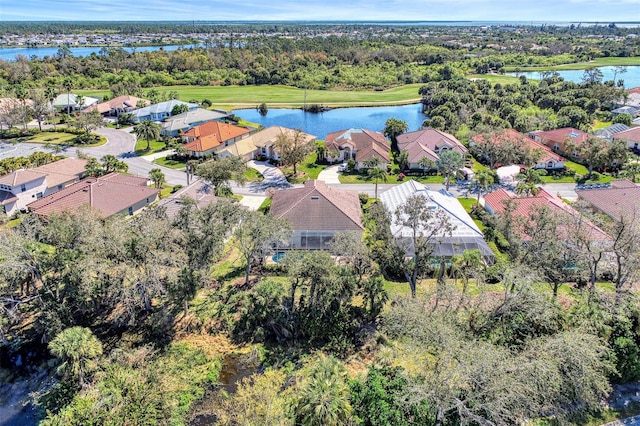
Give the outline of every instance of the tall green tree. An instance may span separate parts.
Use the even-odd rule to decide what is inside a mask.
[[[230,182],[234,180],[237,184],[242,185],[246,182],[245,172],[247,167],[244,161],[239,157],[227,157],[221,159],[211,160],[197,166],[196,170],[196,174],[214,187],[214,191],[217,196],[229,196],[231,193]]]
[[[391,149],[395,152],[399,152],[399,149],[397,140],[397,136],[404,133],[408,131],[408,124],[404,121],[399,119],[393,118],[389,118],[385,123],[385,127],[383,130],[383,134],[391,140]]]
[[[164,174],[161,169],[157,168],[154,168],[149,171],[149,177],[154,184],[155,188],[162,188],[163,184],[166,183],[166,178]]]
[[[376,167],[372,167],[367,170],[367,180],[374,180],[375,190],[375,197],[377,200],[378,190],[378,181],[380,180],[384,182],[387,182],[388,175],[386,170]]]
[[[150,150],[150,141],[160,139],[161,127],[159,123],[149,120],[143,120],[138,124],[134,126],[133,132],[140,138],[146,141],[146,146],[145,150],[148,151]]]
[[[288,165],[292,166],[294,175],[297,175],[297,165],[309,154],[314,151],[315,145],[314,140],[308,140],[301,129],[297,129],[292,133],[282,133],[278,135],[274,144],[274,147],[283,165]]]
[[[450,178],[456,174],[463,166],[464,162],[464,158],[459,152],[451,150],[445,150],[440,153],[438,161],[436,163],[437,168],[445,178],[445,187],[448,192],[450,185]]]

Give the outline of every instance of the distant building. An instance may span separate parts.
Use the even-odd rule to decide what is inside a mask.
[[[83,96],[70,93],[64,93],[59,95],[53,100],[52,105],[54,109],[66,111],[68,107],[71,111],[78,111],[96,104],[101,100],[93,97]]]
[[[570,156],[577,157],[577,152],[567,152],[570,142],[578,146],[588,139],[590,135],[576,128],[562,128],[548,131],[537,131],[529,133],[530,137],[550,148],[555,152],[560,152]]]
[[[453,135],[434,129],[430,128],[402,134],[397,136],[398,145],[399,151],[407,151],[409,164],[409,169],[422,169],[420,162],[423,158],[426,158],[434,163],[438,161],[441,153],[448,150],[459,152],[464,157],[468,151],[466,147]]]
[[[73,184],[55,193],[28,204],[29,210],[34,213],[44,217],[78,209],[83,206],[89,206],[105,218],[118,214],[133,215],[157,199],[160,190],[148,187],[148,179],[115,173],[96,178],[88,178]]]
[[[166,118],[171,116],[174,107],[178,105],[186,105],[190,111],[200,107],[198,104],[184,102],[177,100],[172,100],[150,105],[146,107],[134,110],[131,113],[135,122],[148,120],[155,121],[161,121]]]
[[[151,101],[144,99],[129,95],[122,95],[107,101],[91,105],[82,111],[85,112],[90,112],[96,110],[103,115],[116,117],[123,113],[128,113],[143,106],[148,106]]]

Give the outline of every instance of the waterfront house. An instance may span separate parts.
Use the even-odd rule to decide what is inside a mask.
[[[366,162],[374,158],[378,160],[380,168],[386,168],[390,161],[390,147],[386,138],[382,133],[363,129],[352,128],[331,133],[326,136],[325,143],[326,151],[325,158],[330,162],[345,162],[352,159],[356,162],[356,170],[366,167]]]

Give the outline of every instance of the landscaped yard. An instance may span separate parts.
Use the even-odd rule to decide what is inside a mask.
[[[136,155],[141,156],[147,155],[167,150],[167,147],[165,143],[161,141],[152,140],[149,142],[150,148],[149,150],[146,150],[147,145],[147,141],[140,138],[136,139],[135,151]]]
[[[424,176],[407,176],[401,180],[398,179],[398,175],[394,174],[389,174],[386,182],[379,180],[378,183],[381,184],[387,183],[392,184],[401,183],[411,179],[425,184],[432,183],[437,183],[441,184],[444,183],[444,179],[441,175],[431,176],[430,175]],[[354,171],[350,173],[346,172],[339,174],[340,183],[349,184],[375,183],[374,179],[368,180],[366,174],[362,174]]]
[[[166,157],[163,157],[153,160],[153,163],[159,165],[173,169],[185,169],[185,163],[183,162],[169,159]]]
[[[320,172],[328,167],[328,165],[316,164],[317,155],[315,151],[308,155],[301,163],[297,165],[297,175],[293,177],[293,167],[281,167],[282,172],[284,173],[290,183],[301,183],[307,180],[313,180],[317,179]]]
[[[28,142],[37,143],[49,144],[54,145],[64,145],[71,144],[73,139],[78,135],[69,133],[61,132],[41,132],[28,139]]]

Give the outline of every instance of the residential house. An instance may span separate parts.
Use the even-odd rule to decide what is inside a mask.
[[[626,180],[611,181],[609,187],[604,188],[584,189],[576,190],[579,199],[587,203],[595,210],[607,215],[615,220],[619,220],[623,217],[632,218],[640,214],[640,188],[633,182]]]
[[[435,163],[439,160],[439,154],[447,150],[459,152],[464,158],[469,150],[453,135],[434,129],[429,128],[412,132],[402,134],[397,136],[398,145],[399,151],[407,151],[408,155],[409,169],[423,169],[420,163],[424,157]]]
[[[612,140],[621,140],[627,144],[628,148],[636,152],[640,151],[640,127],[633,127],[621,132],[617,133],[612,136]]]
[[[528,149],[532,151],[536,151],[541,154],[533,168],[537,169],[557,170],[565,168],[566,159],[560,155],[555,153],[547,146],[540,142],[528,137],[521,133],[513,129],[508,129],[499,134],[492,135],[490,142],[496,145],[501,145],[505,144],[518,146],[524,149]],[[481,133],[473,137],[470,141],[470,146],[484,142],[484,137]],[[503,166],[507,166],[505,163]]]
[[[30,211],[43,217],[79,209],[83,206],[89,206],[97,211],[104,218],[119,214],[133,215],[157,199],[160,189],[148,187],[148,179],[116,173],[112,173],[98,178],[87,178],[71,185],[57,192],[30,203],[28,207]]]
[[[577,146],[586,141],[589,136],[590,135],[578,129],[572,128],[562,128],[548,131],[537,131],[529,133],[529,137],[540,143],[541,143],[550,148],[555,152],[558,152],[575,157],[577,156],[577,152],[567,152],[568,147],[571,143]]]
[[[280,126],[271,126],[252,134],[251,138],[257,150],[256,156],[261,156],[267,159],[280,160],[275,146],[278,138],[283,137],[292,138],[296,136],[296,130]],[[301,132],[300,131],[299,136],[303,138],[305,142],[311,142],[316,140],[316,136]]]
[[[627,90],[627,96],[616,101],[614,105],[616,108],[620,107],[629,106],[634,107],[640,109],[640,87],[635,87],[637,88],[632,88]]]
[[[85,174],[85,167],[87,160],[71,158],[67,158],[62,160],[42,166],[30,169],[21,169],[0,177],[0,201],[7,215],[12,215],[18,211],[26,209],[27,205],[35,200],[60,190],[80,180]]]
[[[429,190],[427,186],[413,180],[409,180],[403,184],[394,186],[380,195],[380,200],[389,212],[394,213],[412,197],[417,196],[422,197],[426,206],[431,210],[444,212],[448,218],[452,230],[450,235],[440,235],[435,242],[433,256],[449,258],[457,254],[461,254],[466,250],[479,250],[486,261],[491,264],[494,259],[494,254],[485,241],[483,234],[458,200],[452,195],[443,190],[439,192]],[[393,237],[406,247],[406,255],[412,257],[414,249],[411,243],[413,230],[408,227],[399,225],[392,221],[390,228]],[[440,226],[437,224],[426,224],[426,226]],[[426,231],[422,228],[421,233]]]
[[[604,139],[611,140],[614,135],[627,130],[631,127],[621,123],[617,123],[597,130],[594,133],[596,136]]]
[[[131,111],[134,121],[137,122],[146,120],[157,121],[161,121],[166,118],[171,116],[173,108],[178,105],[186,105],[190,111],[200,107],[198,104],[184,102],[177,100],[171,100],[162,102]]]
[[[196,126],[188,130],[180,136],[185,143],[184,147],[189,155],[196,157],[202,157],[212,154],[217,154],[217,152],[249,136],[250,130],[243,127],[216,121],[209,121],[201,125]]]
[[[87,96],[83,96],[70,93],[64,93],[59,95],[53,100],[52,105],[54,109],[61,110],[66,112],[68,107],[70,111],[78,111],[91,106],[100,102],[100,99],[92,97]]]
[[[484,196],[485,208],[491,214],[503,215],[507,209],[507,203],[511,204],[510,210],[513,217],[517,217],[527,220],[535,211],[545,207],[549,209],[554,214],[564,215],[570,218],[580,218],[580,214],[574,209],[558,197],[539,187],[538,195],[527,197],[518,197],[501,188]],[[592,241],[609,241],[610,237],[598,227],[585,219],[581,219],[581,223],[585,225],[590,237]],[[516,231],[524,241],[532,239],[523,228],[524,220],[516,223],[520,226]],[[566,238],[573,230],[565,227],[562,235],[558,235],[558,238]]]
[[[202,181],[196,181],[174,193],[170,196],[161,200],[158,204],[159,207],[164,208],[168,217],[173,220],[184,205],[184,197],[190,198],[194,201],[197,208],[202,208],[210,204],[215,203],[220,199],[214,195],[214,188]]]
[[[337,233],[354,232],[361,236],[364,229],[362,221],[362,212],[357,192],[329,187],[322,181],[310,180],[305,182],[303,188],[297,188],[281,190],[274,193],[269,213],[276,217],[287,219],[293,231],[291,242],[283,249],[326,249]]]
[[[329,162],[345,162],[352,158],[356,163],[356,169],[366,168],[365,162],[372,159],[378,159],[379,163],[378,167],[385,168],[390,162],[390,147],[386,138],[382,133],[363,129],[353,128],[327,134],[325,141],[325,146],[327,150],[325,157]]]
[[[94,104],[84,109],[83,112],[90,112],[96,110],[101,114],[105,116],[117,117],[122,113],[128,113],[136,109],[149,105],[150,101],[148,100],[129,95],[122,95],[104,102]]]
[[[212,120],[221,121],[229,116],[229,114],[223,111],[213,110],[209,110],[202,108],[198,108],[167,118],[162,124],[161,134],[173,137],[177,136],[181,133],[191,128],[205,123]]]

